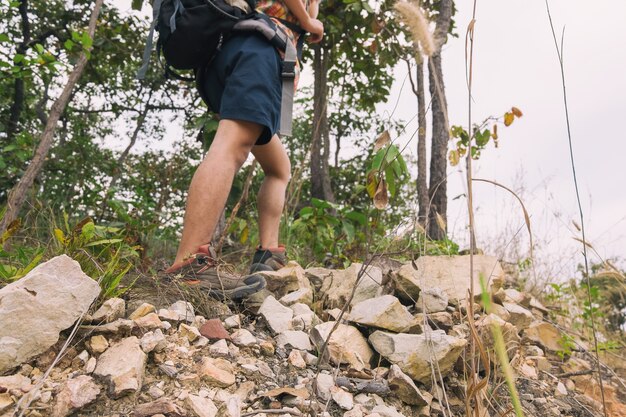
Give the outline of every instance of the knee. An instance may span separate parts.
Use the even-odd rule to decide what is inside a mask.
[[[289,158],[285,158],[280,163],[264,169],[265,176],[285,184],[285,185],[289,182],[291,175],[291,164]]]
[[[252,149],[252,144],[250,144],[234,141],[230,142],[224,141],[218,144],[214,142],[207,154],[205,161],[210,154],[214,159],[218,160],[222,163],[232,165],[237,171],[245,163]]]

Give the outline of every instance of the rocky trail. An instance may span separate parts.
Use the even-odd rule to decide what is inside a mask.
[[[268,288],[237,306],[206,300],[204,306],[185,297],[159,305],[147,297],[114,298],[105,302],[96,312],[88,310],[100,292],[97,283],[83,273],[77,263],[63,255],[35,268],[24,278],[0,289],[0,376],[0,416],[184,416],[211,417],[332,416],[357,417],[465,416],[470,329],[468,322],[469,256],[418,258],[414,264],[393,262],[378,267],[355,264],[344,270],[317,268],[304,269],[294,262],[277,272],[266,273]],[[494,257],[474,256],[475,293],[480,292],[479,276],[486,276],[493,305],[492,314],[486,315],[479,304],[473,305],[476,334],[490,363],[481,365],[481,377],[489,376],[478,398],[480,416],[514,415],[505,381],[495,356],[491,328],[495,323],[501,327],[524,411],[526,416],[603,416],[599,385],[592,371],[593,356],[585,352],[585,341],[577,341],[580,348],[561,356],[562,328],[550,320],[550,309],[531,295],[517,291]],[[623,380],[626,365],[606,367],[603,376],[605,399],[610,416],[626,416],[626,387]]]

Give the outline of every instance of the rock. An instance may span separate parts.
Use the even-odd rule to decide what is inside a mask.
[[[95,357],[91,357],[87,362],[85,365],[84,370],[85,373],[88,374],[92,374],[95,369],[97,364],[97,360]]]
[[[505,297],[505,302],[514,303],[520,305],[524,307],[529,307],[532,298],[529,294],[523,293],[515,289],[511,288],[504,289]]]
[[[0,413],[5,413],[3,412],[7,410],[14,405],[14,403],[9,393],[0,393]]]
[[[200,334],[208,339],[212,341],[223,339],[230,340],[230,335],[222,323],[219,319],[210,319],[203,324],[200,328]]]
[[[135,320],[144,316],[150,313],[152,313],[156,312],[156,311],[155,307],[151,304],[147,303],[143,303],[132,312],[128,318],[128,319],[133,320]]]
[[[420,406],[429,405],[432,400],[432,396],[428,393],[421,393],[411,378],[407,375],[396,365],[391,365],[387,379],[389,383],[389,386],[392,392],[405,403]]]
[[[241,405],[242,407],[241,401],[238,396],[234,395],[230,395],[218,410],[218,417],[241,417]]]
[[[509,321],[511,317],[511,316],[507,309],[501,305],[500,304],[492,303],[491,308],[491,313],[496,315],[505,321]]]
[[[534,317],[530,311],[519,305],[511,303],[505,302],[502,306],[509,312],[510,316],[508,321],[514,325],[519,329],[522,330],[526,328],[531,324],[534,319]]]
[[[405,417],[404,415],[396,410],[396,408],[390,406],[384,405],[377,405],[372,409],[372,413],[370,416],[377,414],[381,417]]]
[[[198,370],[198,375],[209,384],[222,388],[227,388],[235,383],[235,378],[232,366],[229,361],[217,358],[217,359],[205,357],[204,356]]]
[[[296,368],[301,369],[305,369],[307,365],[302,356],[299,350],[294,349],[290,353],[288,359],[289,363]]]
[[[126,311],[126,304],[124,300],[119,298],[111,298],[103,303],[103,305],[93,314],[91,318],[93,323],[109,323],[114,321],[120,318],[124,318]]]
[[[293,311],[289,308],[281,304],[272,296],[270,296],[265,299],[258,312],[258,314],[262,316],[271,331],[278,334],[291,329],[291,321],[293,317]]]
[[[105,337],[101,335],[97,335],[90,338],[86,345],[89,351],[93,354],[99,354],[105,351],[109,347],[109,343]]]
[[[351,410],[354,406],[353,395],[339,387],[334,386],[330,388],[331,397],[334,402],[341,408],[345,410]]]
[[[528,328],[524,330],[523,338],[539,344],[546,349],[555,352],[562,350],[562,346],[558,343],[562,338],[561,332],[553,325],[549,323],[536,321],[532,323]]]
[[[167,309],[178,314],[178,321],[186,321],[190,323],[194,321],[195,317],[194,306],[190,303],[182,300],[178,300]]]
[[[280,298],[280,302],[284,305],[289,306],[298,303],[311,304],[313,297],[313,293],[311,288],[300,288],[299,290],[291,292]]]
[[[350,297],[353,288],[356,284],[359,273],[363,265],[358,263],[354,263],[345,270],[332,270],[330,275],[326,278],[322,286],[321,291],[323,295],[322,299],[326,308],[342,308]],[[381,296],[382,292],[383,277],[380,268],[369,266],[364,272],[358,284],[353,298],[351,304],[353,306],[362,301]]]
[[[167,341],[163,333],[159,328],[153,332],[149,332],[143,335],[140,341],[141,348],[145,353],[149,353],[153,351],[159,352],[164,349],[167,345]]]
[[[331,375],[323,373],[319,373],[314,381],[314,391],[318,398],[324,402],[328,401],[331,397],[331,388],[335,386],[334,377]]]
[[[308,351],[312,350],[312,346],[308,334],[302,331],[298,331],[286,330],[277,336],[276,341],[277,345],[282,348],[288,347],[286,348],[298,349]]]
[[[216,342],[209,347],[209,354],[214,357],[225,357],[229,356],[230,351],[229,350],[228,345],[225,339],[221,339]]]
[[[428,313],[436,313],[445,311],[448,305],[448,296],[440,287],[432,287],[421,291],[416,304],[417,311]]]
[[[160,309],[158,312],[158,317],[162,320],[170,322],[176,322],[180,321],[180,315],[178,312],[169,310],[167,309]]]
[[[442,311],[443,312],[431,313],[429,314],[419,313],[415,315],[415,322],[418,323],[420,328],[424,325],[424,316],[426,316],[426,322],[436,330],[441,329],[446,331],[452,328],[454,325],[453,317],[450,313]],[[412,331],[408,333],[421,333],[421,331]]]
[[[182,417],[186,416],[185,411],[175,404],[175,403],[168,399],[163,398],[152,402],[141,404],[136,406],[133,413],[133,417],[150,417],[159,414],[170,417]]]
[[[94,375],[101,378],[107,382],[109,386],[109,395],[115,399],[120,397],[128,393],[138,391],[142,386],[142,382],[147,356],[141,349],[139,340],[134,336],[122,340],[108,348],[99,358]]]
[[[320,290],[326,278],[328,278],[333,272],[333,270],[325,268],[319,267],[313,267],[305,270],[305,275],[309,280],[309,281],[316,291],[316,292]]]
[[[414,326],[416,323],[413,317],[397,298],[391,295],[385,295],[362,301],[354,305],[348,317],[349,320],[363,325],[385,329],[397,332],[402,332]]]
[[[231,334],[231,339],[234,344],[241,347],[247,347],[255,345],[257,342],[256,337],[251,334],[248,330],[244,329],[240,329]]]
[[[240,328],[241,324],[241,319],[239,315],[228,316],[224,321],[224,325],[226,329]]]
[[[91,376],[81,375],[65,381],[56,397],[56,402],[52,411],[52,416],[61,417],[69,415],[79,410],[85,406],[95,401],[101,390],[99,385],[94,381]]]
[[[156,313],[148,313],[148,314],[139,318],[134,320],[135,325],[142,331],[150,331],[158,329],[163,329],[163,323],[159,317]]]
[[[180,336],[186,339],[190,342],[193,342],[198,339],[201,335],[200,331],[195,327],[188,325],[184,323],[181,323],[178,331]]]
[[[441,288],[450,300],[466,300],[470,286],[469,271],[470,271],[469,256],[420,256],[415,262],[417,270],[413,267],[412,263],[407,263],[393,275],[396,286],[396,295],[407,302],[415,303],[418,299],[420,291],[435,287]],[[487,281],[487,285],[493,292],[502,285],[504,278],[504,273],[496,257],[479,255],[474,257],[474,271],[473,275],[475,292],[476,297],[481,294],[480,275],[484,276]]]
[[[275,348],[271,341],[261,341],[259,345],[261,352],[264,356],[273,356],[275,353]]]
[[[102,325],[98,325],[92,326],[85,325],[80,327],[81,332],[91,334],[113,334],[117,336],[122,336],[129,335],[136,326],[134,321],[125,319],[118,319],[113,322]]]
[[[185,401],[187,408],[193,411],[197,417],[216,417],[218,410],[212,400],[195,395],[189,395]]]
[[[538,370],[533,366],[525,362],[524,362],[520,364],[519,365],[517,369],[520,375],[526,378],[535,380],[538,379]]]
[[[60,331],[66,329],[76,322],[81,315],[87,311],[100,292],[98,283],[83,273],[78,263],[65,255],[61,255],[36,267],[24,277],[0,289],[0,375],[37,355],[46,351],[58,341]]]
[[[506,322],[502,319],[494,314],[489,314],[476,321],[476,327],[485,347],[493,351],[495,348],[495,343],[492,331],[492,326],[495,325],[499,326],[503,336],[507,351],[511,351],[519,346],[520,339],[518,335],[518,329],[513,324]]]
[[[304,289],[311,289],[310,281],[306,278],[304,269],[295,261],[290,261],[286,266],[277,271],[261,271],[266,280],[268,290],[280,298],[292,292]],[[311,299],[307,300],[307,304],[313,300]],[[312,297],[312,292],[309,293]]]
[[[16,375],[4,376],[0,376],[0,393],[8,391],[9,392],[19,391],[21,393],[25,393],[29,392],[32,388],[31,379],[21,374],[14,374]]]
[[[396,334],[380,331],[376,331],[370,335],[369,340],[375,350],[392,363],[398,365],[402,371],[415,380],[425,383],[431,380],[431,360],[436,360],[442,376],[446,375],[452,368],[466,344],[466,340],[446,335],[444,331],[429,331],[422,335],[403,334]]]
[[[363,335],[354,327],[342,324],[339,324],[337,328],[333,333],[327,346],[327,353],[331,362],[337,365],[347,363],[354,368],[359,370],[368,367],[373,356],[373,352]],[[317,349],[321,350],[333,327],[337,323],[333,322],[326,322],[317,326],[311,331],[310,336]]]

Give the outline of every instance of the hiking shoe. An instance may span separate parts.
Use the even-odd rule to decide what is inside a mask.
[[[265,278],[258,274],[253,274],[245,276],[238,276],[232,273],[227,265],[220,265],[217,261],[212,249],[208,245],[204,245],[199,248],[197,253],[192,256],[188,259],[172,266],[165,271],[165,276],[172,281],[177,280],[183,284],[206,290],[210,296],[220,299],[240,300],[263,289],[266,284]]]
[[[253,257],[252,264],[250,268],[250,273],[265,271],[276,271],[285,266],[288,263],[285,246],[279,245],[280,247],[263,249],[259,246],[256,251]]]

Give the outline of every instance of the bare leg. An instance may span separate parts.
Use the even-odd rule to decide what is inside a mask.
[[[268,144],[253,147],[252,152],[264,171],[265,176],[257,196],[259,232],[260,242],[262,248],[274,248],[278,246],[280,220],[284,206],[286,189],[288,184],[291,172],[291,168],[290,161],[284,148],[277,135],[275,135]]]
[[[233,179],[237,171],[245,161],[262,129],[260,125],[248,122],[231,120],[221,120],[214,140],[204,159],[194,174],[189,190],[182,236],[175,263],[181,262],[187,257],[195,253],[200,246],[209,242],[225,204],[232,185]]]

